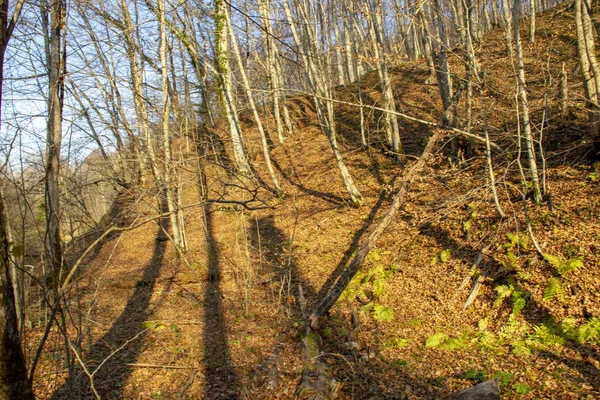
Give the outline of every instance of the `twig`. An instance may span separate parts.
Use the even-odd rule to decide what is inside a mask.
[[[182,399],[185,392],[191,386],[198,371],[197,369],[194,369],[192,372],[191,376],[184,386],[182,388],[177,397],[178,399]]]
[[[128,363],[124,365],[126,365],[131,367],[140,368],[145,368],[166,369],[194,369],[195,373],[198,370],[194,367],[188,366],[168,365],[153,364],[137,363]]]
[[[468,283],[475,270],[479,265],[482,261],[485,253],[489,248],[490,246],[488,245],[481,250],[477,257],[475,261],[472,265],[467,276],[465,277],[459,287],[456,291],[454,296],[453,297],[461,291]]]
[[[69,346],[70,346],[79,364],[83,370],[86,375],[87,375],[90,382],[90,388],[92,391],[96,399],[101,399],[101,397],[95,388],[94,384],[94,380],[93,377],[96,371],[92,373],[90,373],[76,348],[73,346],[71,342],[69,342]]]
[[[468,297],[463,307],[463,310],[466,310],[475,300],[484,281],[487,276],[487,271],[483,271],[478,277],[474,284]]]

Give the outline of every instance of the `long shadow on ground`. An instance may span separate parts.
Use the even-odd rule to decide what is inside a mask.
[[[240,397],[238,375],[233,365],[228,345],[227,328],[223,313],[222,294],[220,287],[221,277],[221,264],[219,247],[215,237],[213,218],[209,204],[204,209],[206,219],[206,238],[208,261],[208,274],[204,296],[204,331],[203,344],[204,352],[203,365],[206,384],[202,398],[207,399],[236,399]]]
[[[133,368],[130,364],[135,363],[142,351],[143,340],[145,336],[142,326],[150,315],[149,307],[156,282],[160,274],[166,247],[163,230],[167,230],[169,226],[168,218],[160,220],[160,225],[157,231],[155,245],[151,260],[144,269],[143,276],[136,282],[134,292],[128,301],[122,313],[113,323],[111,327],[84,355],[84,360],[87,370],[93,374],[93,386],[87,375],[79,368],[75,369],[73,376],[69,377],[66,383],[52,395],[52,399],[66,399],[92,398],[94,388],[103,399],[119,399],[123,397],[123,388],[133,372]]]

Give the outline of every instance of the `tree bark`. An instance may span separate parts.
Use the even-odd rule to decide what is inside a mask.
[[[10,259],[10,246],[7,238],[6,223],[4,216],[4,204],[1,192],[0,194],[0,311],[0,397],[4,399],[34,399],[30,381],[27,377],[27,372],[20,339],[12,281],[9,273]],[[0,3],[0,7],[4,5]]]
[[[64,0],[56,0],[49,3],[45,0],[41,1],[42,20],[48,25],[44,28],[46,49],[46,62],[49,80],[49,86],[47,100],[48,111],[46,149],[45,178],[46,238],[46,252],[49,268],[49,283],[55,287],[59,285],[61,271],[63,263],[60,230],[59,180],[60,168],[60,155],[62,139],[62,116],[64,97],[64,79],[66,68],[66,55],[63,49],[63,30],[66,18],[66,5]]]

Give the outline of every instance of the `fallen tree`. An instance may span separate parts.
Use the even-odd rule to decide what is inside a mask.
[[[316,307],[308,318],[309,323],[311,328],[317,329],[321,318],[327,313],[336,302],[342,293],[361,267],[367,255],[375,245],[378,239],[390,224],[399,210],[404,201],[410,185],[420,171],[426,164],[434,149],[436,144],[442,137],[444,131],[437,130],[430,138],[422,154],[416,163],[412,166],[407,174],[403,177],[401,185],[394,197],[391,205],[378,223],[372,230],[368,237],[360,246],[356,254],[348,266],[340,275],[335,283]]]

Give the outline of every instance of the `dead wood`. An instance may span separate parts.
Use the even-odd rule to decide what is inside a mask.
[[[391,205],[378,223],[371,232],[367,240],[360,246],[358,251],[348,266],[341,274],[333,286],[316,307],[308,319],[311,328],[315,329],[318,328],[320,319],[326,314],[335,303],[362,265],[368,253],[375,245],[378,239],[389,225],[399,210],[408,191],[409,186],[413,181],[420,170],[424,167],[436,144],[443,135],[441,131],[436,131],[430,138],[421,156],[418,160],[410,169],[403,179],[400,189],[394,197]]]

